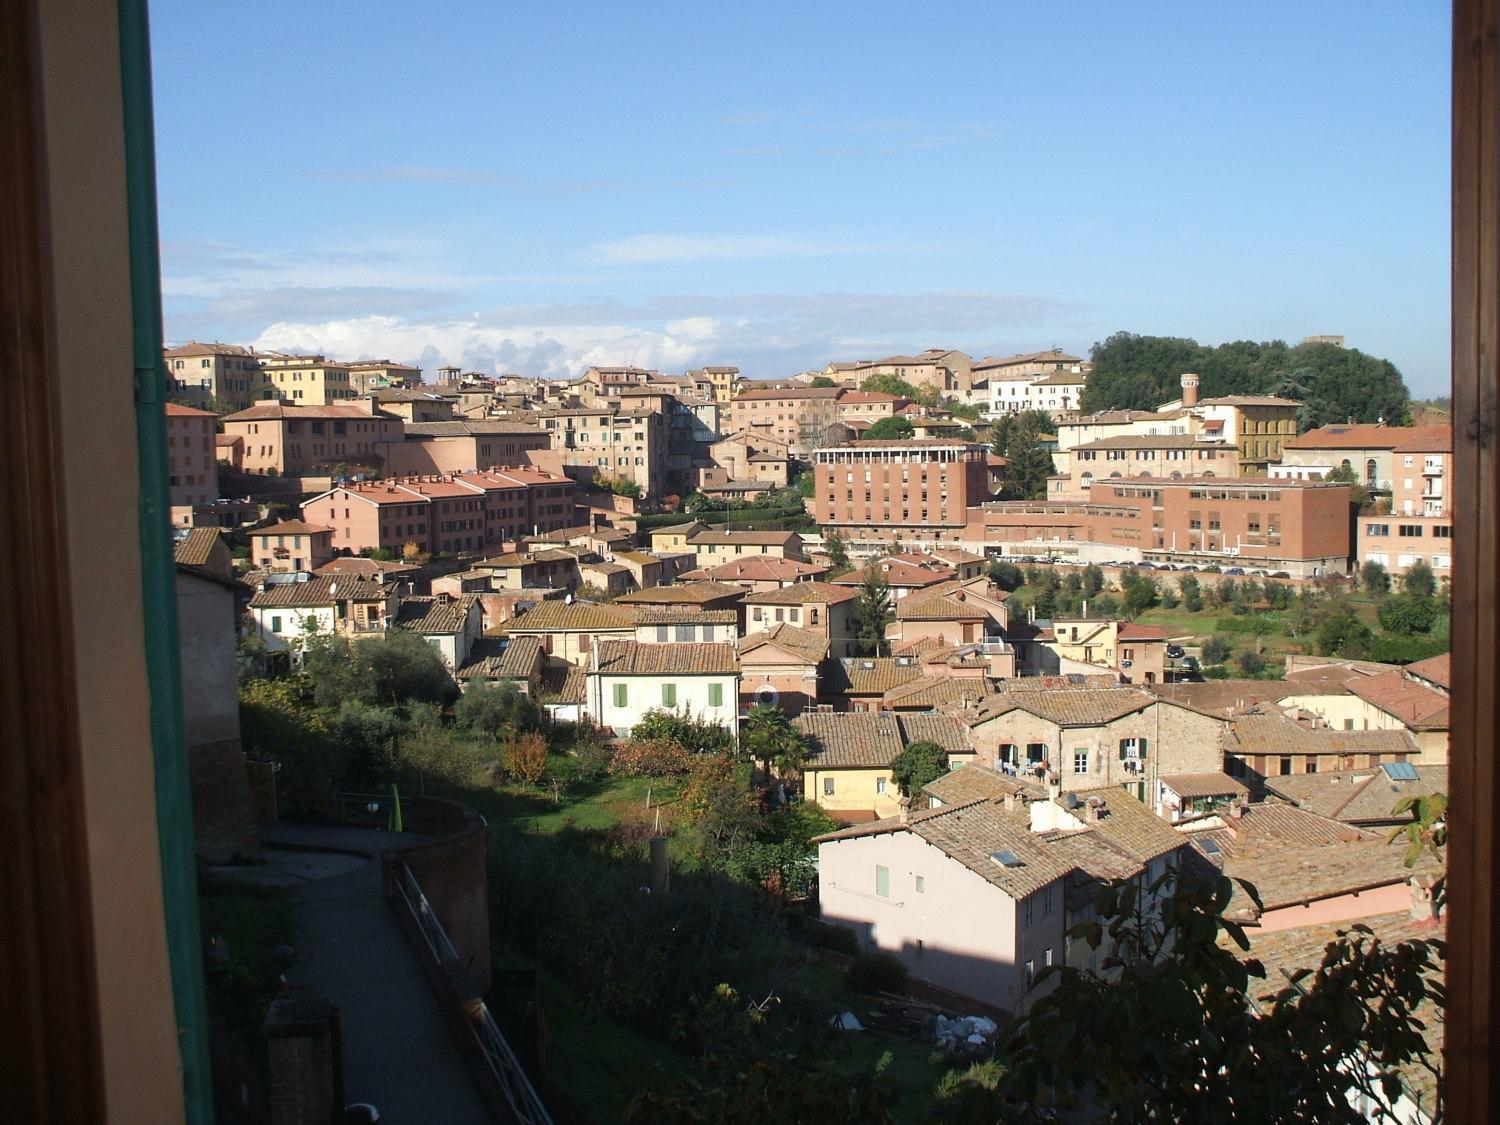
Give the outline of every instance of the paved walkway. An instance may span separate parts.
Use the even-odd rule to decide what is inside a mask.
[[[286,824],[262,827],[269,867],[279,867],[285,859],[298,921],[297,957],[287,977],[293,990],[307,996],[333,999],[341,1011],[344,1042],[346,1101],[371,1103],[378,1108],[383,1125],[436,1122],[464,1125],[489,1121],[484,1104],[466,1066],[441,1022],[439,1009],[411,947],[381,892],[378,854],[397,838],[376,830]],[[370,858],[349,868],[344,861],[351,857],[291,851],[276,846],[285,844],[359,851]]]

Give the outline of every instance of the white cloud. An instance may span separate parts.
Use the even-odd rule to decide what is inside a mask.
[[[1042,297],[951,293],[908,294],[856,294],[704,296],[658,296],[637,303],[513,306],[464,317],[380,315],[281,318],[251,341],[261,348],[315,351],[347,359],[377,356],[412,362],[429,369],[448,364],[494,373],[508,371],[557,377],[575,375],[590,365],[628,364],[671,371],[709,363],[735,363],[752,376],[771,376],[803,370],[831,359],[851,359],[936,346],[955,346],[978,353],[1025,350],[1057,343],[1072,345],[1077,305]]]

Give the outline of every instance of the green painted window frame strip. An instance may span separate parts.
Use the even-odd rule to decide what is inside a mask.
[[[148,675],[157,821],[167,942],[180,1051],[186,1121],[197,1125],[214,1120],[193,838],[190,780],[183,719],[175,563],[172,552],[165,415],[167,377],[162,352],[162,319],[149,28],[146,0],[118,0],[118,13],[132,303],[134,388],[139,466],[139,524],[144,612],[144,644]]]

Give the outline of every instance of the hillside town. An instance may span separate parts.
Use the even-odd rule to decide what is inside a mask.
[[[1383,932],[1442,927],[1431,893],[1438,861],[1387,841],[1419,797],[1448,792],[1447,652],[1389,662],[1307,644],[1268,663],[1258,642],[1235,669],[1212,658],[1216,639],[1139,620],[1141,607],[1201,598],[1253,617],[1363,589],[1437,606],[1451,572],[1451,430],[1379,421],[1301,427],[1298,400],[1256,393],[1201,398],[1197,373],[1180,373],[1180,396],[1153,409],[1079,412],[1092,364],[1058,350],[980,359],[940,348],[754,382],[727,365],[673,373],[595,366],[569,381],[440,369],[432,380],[408,364],[260,353],[239,345],[185,343],[164,352],[174,392],[166,414],[185,667],[204,670],[194,705],[232,716],[238,675],[327,677],[329,646],[413,636],[432,649],[461,707],[501,691],[549,731],[586,732],[566,756],[597,744],[615,773],[696,778],[691,754],[742,746],[752,764],[742,782],[769,807],[802,807],[816,820],[799,859],[764,885],[799,891],[852,956],[887,956],[945,1010],[1022,1017],[1058,983],[1050,966],[1104,966],[1110,951],[1077,937],[1098,888],[1133,881],[1158,905],[1163,885],[1193,873],[1224,874],[1259,888],[1227,908],[1257,951],[1359,919]],[[275,752],[214,733],[192,751],[202,856],[218,863],[253,854]],[[1424,1120],[1431,1088],[1414,1079],[1397,1099],[1408,1120]],[[541,777],[505,759],[503,775]],[[522,739],[503,721],[494,737]]]

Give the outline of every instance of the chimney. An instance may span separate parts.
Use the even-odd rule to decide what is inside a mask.
[[[1196,406],[1199,400],[1199,376],[1194,373],[1185,373],[1181,376],[1182,398],[1182,406],[1186,408]]]
[[[1438,918],[1438,905],[1434,894],[1436,878],[1430,874],[1413,875],[1408,881],[1411,891],[1410,919],[1417,925],[1427,927],[1437,926]]]
[[[911,801],[910,797],[905,796],[900,799],[898,816],[899,822],[903,824],[908,823],[910,810]]]
[[[1046,775],[1046,789],[1049,800],[1057,800],[1061,795],[1061,786],[1060,777],[1056,772],[1048,771]]]
[[[1244,816],[1245,806],[1243,801],[1236,799],[1230,803],[1228,808],[1229,818],[1236,820],[1240,819]]]

